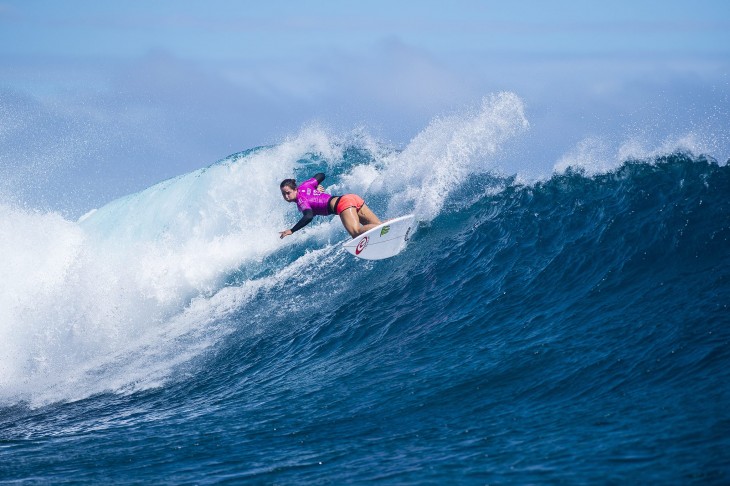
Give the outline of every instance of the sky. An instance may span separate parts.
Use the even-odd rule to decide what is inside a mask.
[[[402,148],[435,118],[467,109],[491,93],[510,90],[524,101],[530,128],[520,154],[522,168],[550,172],[563,158],[590,145],[612,151],[636,137],[654,146],[692,138],[700,149],[724,163],[730,155],[730,3],[725,0],[584,2],[579,0],[535,1],[276,1],[178,1],[0,0],[0,200],[77,216],[116,197],[143,189],[158,181],[203,167],[241,150],[280,142],[313,123],[339,134],[362,128],[384,143]]]

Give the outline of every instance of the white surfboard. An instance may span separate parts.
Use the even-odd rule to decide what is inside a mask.
[[[371,260],[377,260],[391,257],[397,254],[404,248],[412,233],[415,226],[415,215],[407,215],[390,220],[374,228],[355,238],[344,243],[344,248],[352,254],[360,258]]]

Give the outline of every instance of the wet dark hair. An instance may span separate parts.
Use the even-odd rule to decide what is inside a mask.
[[[292,190],[296,190],[296,188],[297,188],[295,179],[285,179],[281,182],[280,186],[280,190],[286,186],[290,187]]]

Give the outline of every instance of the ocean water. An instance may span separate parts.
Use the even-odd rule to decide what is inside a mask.
[[[489,97],[473,112],[436,119],[403,149],[391,150],[362,133],[336,137],[312,128],[274,146],[254,148],[107,204],[72,222],[55,213],[0,205],[0,480],[9,484],[197,484],[220,483],[283,484],[535,484],[728,484],[730,473],[730,167],[689,149],[657,151],[599,166],[576,157],[551,176],[531,181],[504,171],[499,160],[528,128],[521,99],[507,93]],[[347,235],[337,219],[320,218],[304,231],[280,241],[277,234],[299,219],[295,209],[281,200],[277,182],[293,174],[300,178],[325,170],[332,193],[357,192],[383,218],[414,212],[420,221],[415,235],[400,256],[378,262],[358,261],[340,248]]]

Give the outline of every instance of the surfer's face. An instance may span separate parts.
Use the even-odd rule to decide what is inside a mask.
[[[281,188],[281,194],[285,201],[289,202],[293,202],[297,200],[297,193],[296,189],[293,189],[287,186],[285,186]]]

